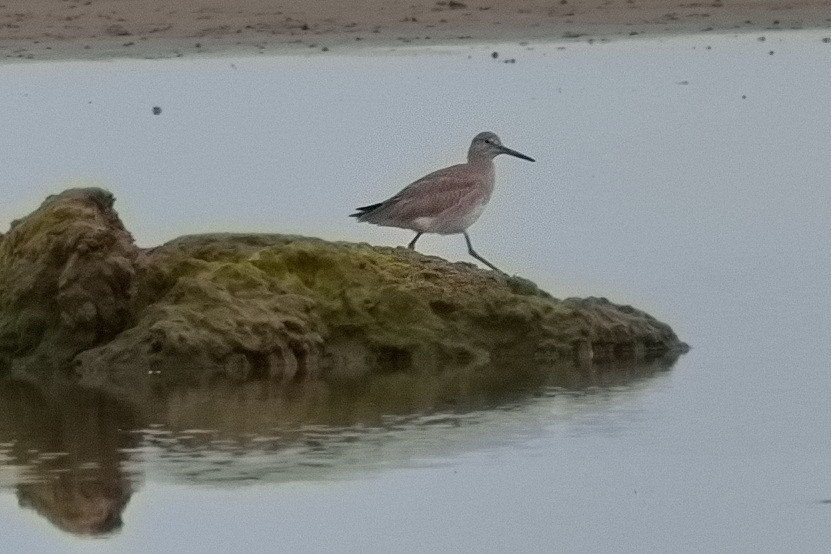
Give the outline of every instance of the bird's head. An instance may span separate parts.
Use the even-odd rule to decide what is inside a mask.
[[[468,156],[469,160],[482,158],[491,159],[500,154],[507,154],[515,157],[533,162],[534,159],[504,146],[498,136],[492,132],[482,132],[475,136],[469,149]]]

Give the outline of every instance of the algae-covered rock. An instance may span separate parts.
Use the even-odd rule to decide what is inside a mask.
[[[72,359],[84,382],[117,390],[149,389],[169,384],[202,383],[217,379],[291,381],[321,379],[335,382],[354,381],[381,372],[437,373],[449,368],[506,367],[557,363],[641,359],[678,352],[685,347],[668,326],[638,310],[597,298],[556,300],[527,281],[397,248],[331,242],[298,236],[218,234],[186,236],[149,250],[138,249],[112,209],[112,195],[99,189],[74,189],[49,198],[38,210],[15,225],[0,243],[0,349],[10,366],[31,370],[34,361]]]
[[[110,339],[130,322],[131,314],[130,303],[134,295],[134,279],[140,251],[112,208],[114,198],[109,192],[95,188],[69,190],[61,194],[48,197],[34,213],[24,219],[13,222],[11,230],[0,241],[0,353],[9,358],[25,358],[36,354],[42,356],[42,361],[64,362],[85,349]]]

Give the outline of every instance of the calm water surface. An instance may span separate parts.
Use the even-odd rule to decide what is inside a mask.
[[[363,391],[323,402],[311,391],[273,391],[269,386],[183,393],[137,414],[85,391],[44,392],[8,383],[0,391],[0,537],[14,551],[227,551],[235,549],[309,551],[826,552],[831,542],[831,304],[830,145],[831,46],[818,33],[796,32],[617,43],[481,47],[412,53],[175,61],[9,65],[0,67],[3,223],[31,211],[44,196],[72,184],[100,184],[114,191],[121,216],[140,244],[153,245],[187,232],[214,230],[289,232],[383,244],[406,244],[407,232],[357,225],[346,216],[354,206],[381,200],[429,170],[462,160],[471,137],[480,130],[496,130],[506,144],[538,159],[537,164],[498,158],[498,187],[490,206],[471,231],[479,253],[559,296],[595,294],[638,306],[669,323],[694,349],[671,367],[596,368],[589,374],[558,370],[544,378],[445,396],[427,381],[384,381],[374,396]],[[467,259],[460,237],[423,237],[419,248],[452,259]]]

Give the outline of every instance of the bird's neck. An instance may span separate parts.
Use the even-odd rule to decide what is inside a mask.
[[[488,202],[493,191],[495,183],[495,171],[493,158],[485,156],[468,156],[468,165],[473,171],[481,176],[479,182],[484,191],[484,203]]]
[[[468,154],[468,165],[474,168],[481,170],[485,172],[493,171],[494,164],[493,163],[493,159],[491,157],[478,155],[472,155]]]

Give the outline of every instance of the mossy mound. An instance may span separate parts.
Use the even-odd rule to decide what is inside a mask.
[[[48,199],[38,210],[13,227],[0,242],[0,346],[9,365],[31,371],[34,361],[70,359],[86,383],[118,390],[132,390],[171,384],[202,383],[216,379],[292,381],[314,379],[343,382],[359,380],[380,372],[437,373],[449,368],[510,367],[556,363],[645,359],[679,352],[685,348],[669,327],[635,308],[615,305],[604,299],[554,299],[527,281],[398,248],[373,247],[365,244],[338,243],[296,236],[217,234],[185,236],[148,251],[137,248],[112,209],[112,195],[99,189],[74,189]]]
[[[109,192],[99,189],[71,189],[61,194],[48,197],[36,212],[23,219],[13,222],[8,233],[0,237],[0,359],[28,359],[35,364],[67,361],[83,350],[111,339],[130,322],[136,270],[140,251],[112,208],[114,198]]]

